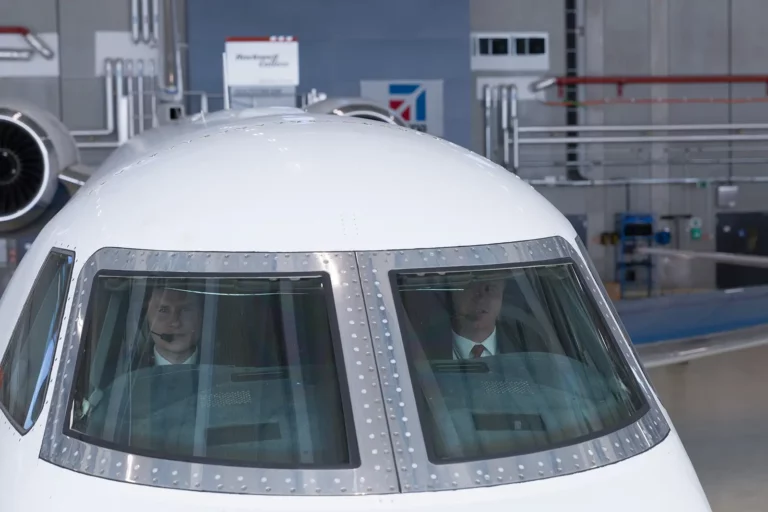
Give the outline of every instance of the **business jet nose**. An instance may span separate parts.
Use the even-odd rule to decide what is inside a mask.
[[[401,512],[531,509],[585,511],[710,510],[686,453],[632,349],[587,253],[565,216],[517,177],[463,149],[396,124],[335,115],[294,112],[218,123],[183,123],[143,135],[91,177],[34,242],[5,293],[0,308],[3,380],[0,395],[0,497],[11,509],[101,511],[107,502],[115,512],[157,509],[190,512],[311,510]],[[465,361],[461,336],[452,333],[454,290],[478,277],[506,282],[493,357]],[[154,358],[146,322],[150,298],[171,289],[201,297],[196,353],[189,354],[176,343]],[[487,316],[497,304],[466,302],[463,311]],[[520,284],[520,266],[535,286]]]

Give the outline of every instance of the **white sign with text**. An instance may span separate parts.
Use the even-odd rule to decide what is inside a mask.
[[[299,65],[298,42],[294,40],[272,40],[261,38],[232,38],[227,40],[225,49],[227,72],[227,82],[230,87],[289,86],[299,86]]]

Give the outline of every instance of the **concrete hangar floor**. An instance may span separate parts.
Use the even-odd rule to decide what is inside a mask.
[[[768,409],[768,374],[768,347],[762,346],[713,356],[678,364],[649,369],[650,377],[673,421],[695,468],[714,512],[754,512],[766,510],[768,501]]]

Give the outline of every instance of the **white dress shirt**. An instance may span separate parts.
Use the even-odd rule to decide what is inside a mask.
[[[162,366],[175,364],[169,361],[160,354],[155,347],[154,349],[155,363],[156,366]],[[192,355],[186,360],[179,364],[194,364],[197,354],[196,348]]]
[[[453,359],[472,359],[470,352],[477,343],[470,340],[455,333],[453,333]],[[495,355],[497,347],[496,330],[495,328],[490,336],[483,341],[482,344],[485,349],[481,356],[484,357]]]

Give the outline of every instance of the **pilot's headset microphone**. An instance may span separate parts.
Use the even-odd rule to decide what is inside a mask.
[[[173,343],[178,336],[194,335],[196,330],[191,330],[185,333],[159,333],[151,329],[148,331],[156,336],[157,336],[165,342],[169,343]]]
[[[177,335],[178,334],[164,333],[166,334],[155,332],[157,331],[150,330],[151,333],[157,336],[163,340],[164,341],[169,343],[173,343]]]

